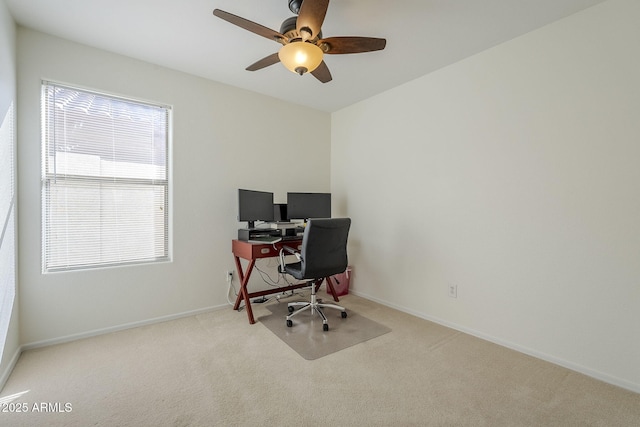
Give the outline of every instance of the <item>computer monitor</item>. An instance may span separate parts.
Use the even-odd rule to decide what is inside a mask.
[[[242,189],[238,189],[238,221],[248,221],[248,228],[255,228],[255,221],[274,221],[273,198],[273,193],[268,192]]]
[[[302,193],[292,192],[287,194],[287,214],[290,219],[301,219],[305,220],[311,218],[331,218],[331,193]]]

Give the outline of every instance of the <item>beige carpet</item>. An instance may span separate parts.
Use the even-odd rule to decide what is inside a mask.
[[[286,302],[268,304],[267,309],[273,314],[260,318],[260,322],[278,337],[304,358],[308,360],[313,360],[344,349],[382,335],[392,330],[351,310],[347,310],[348,317],[343,319],[340,311],[327,308],[324,312],[328,320],[329,330],[324,332],[321,318],[316,314],[311,315],[310,309],[293,317],[294,326],[290,327],[286,326],[285,318],[288,313]],[[296,297],[295,301],[305,301]]]
[[[23,426],[137,426],[347,426],[640,426],[640,395],[601,382],[588,377],[348,294],[339,301],[348,309],[389,327],[393,331],[315,360],[305,360],[261,323],[263,318],[272,314],[264,304],[253,305],[258,323],[249,326],[245,311],[223,310],[24,352],[0,395],[7,402],[27,405],[27,413],[0,412],[0,426]],[[34,404],[71,404],[70,412],[34,412]]]

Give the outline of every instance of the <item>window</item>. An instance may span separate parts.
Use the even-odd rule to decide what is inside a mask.
[[[43,212],[43,272],[50,272],[149,262],[165,261],[169,259],[169,160],[170,108],[107,95],[52,83],[44,81],[42,89],[43,174],[42,178]]]

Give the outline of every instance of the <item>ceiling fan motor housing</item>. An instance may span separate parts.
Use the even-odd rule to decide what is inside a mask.
[[[284,35],[290,42],[295,40],[302,39],[302,35],[298,32],[297,27],[297,16],[293,16],[284,20],[281,25],[280,30],[280,34]],[[320,31],[318,35],[309,41],[314,42],[322,38],[322,31]]]

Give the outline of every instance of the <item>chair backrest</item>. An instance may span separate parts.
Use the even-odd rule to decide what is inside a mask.
[[[347,249],[347,240],[351,222],[351,218],[332,218],[328,219],[312,219],[308,220],[303,237],[301,253],[302,260],[301,271],[304,279],[322,278],[327,277],[344,272],[348,266]]]

